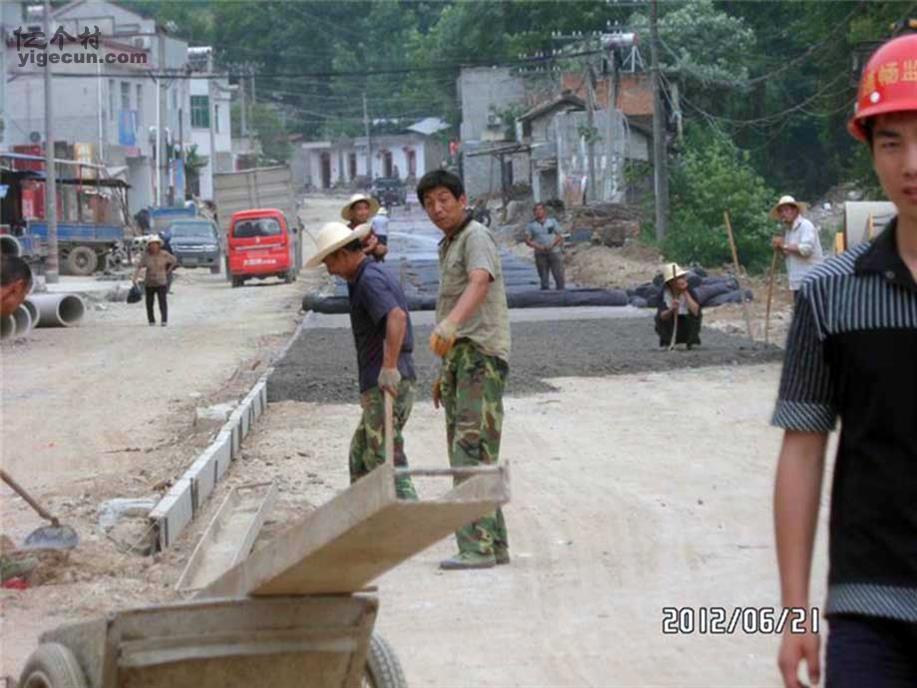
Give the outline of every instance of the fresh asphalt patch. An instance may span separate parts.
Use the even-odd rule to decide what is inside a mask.
[[[512,323],[512,347],[506,395],[528,395],[554,390],[547,380],[562,377],[601,377],[646,372],[728,365],[749,365],[782,361],[783,350],[775,346],[753,345],[746,339],[705,328],[702,333],[702,345],[690,351],[660,349],[651,318],[626,318]],[[268,386],[269,402],[288,400],[323,403],[354,403],[358,398],[356,354],[351,329],[304,329],[276,368]],[[415,365],[418,375],[418,398],[428,399],[439,361],[427,348],[430,326],[417,326],[415,330]]]

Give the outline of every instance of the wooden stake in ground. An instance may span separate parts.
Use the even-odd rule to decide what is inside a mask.
[[[738,259],[736,245],[730,220],[729,211],[725,209],[724,216],[726,226],[736,274],[736,280],[740,291],[742,291],[742,287],[739,281],[740,275],[740,267]],[[748,307],[743,290],[742,295],[742,303],[749,339],[754,343],[750,313]]]
[[[672,351],[676,348],[679,313],[677,310],[673,317],[673,327],[672,334],[669,346],[667,351]],[[663,295],[666,288],[664,285],[663,290]],[[675,297],[678,302],[680,303],[680,299]],[[680,304],[679,309],[680,311]]]
[[[772,262],[770,268],[768,284],[765,321],[764,336],[765,345],[769,343],[769,327],[773,293],[778,255],[778,250],[775,248],[773,252]]]

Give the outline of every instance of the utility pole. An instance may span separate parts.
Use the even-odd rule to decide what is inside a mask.
[[[208,78],[208,91],[209,137],[209,157],[208,164],[210,180],[210,190],[211,200],[214,200],[214,188],[216,168],[215,120],[216,114],[215,95],[217,90],[214,86],[214,78]],[[213,77],[212,72],[208,76]]]
[[[98,161],[100,165],[104,165],[104,141],[103,118],[103,101],[102,88],[103,80],[101,74],[101,60],[97,64],[97,108],[98,140]]]
[[[618,185],[619,161],[613,147],[614,139],[617,108],[617,94],[618,90],[617,75],[617,54],[615,46],[608,46],[607,55],[611,69],[611,74],[606,76],[606,81],[608,97],[606,139],[605,150],[608,168],[605,175],[610,180],[607,200],[612,201],[617,200]]]
[[[363,110],[365,134],[367,141],[367,176],[370,184],[372,184],[373,177],[372,174],[372,159],[371,140],[370,125],[366,95],[363,93]]]
[[[164,172],[167,158],[165,154],[165,138],[162,123],[165,119],[165,112],[167,96],[162,93],[166,68],[165,61],[165,28],[157,25],[158,52],[157,57],[157,65],[159,73],[157,81],[157,131],[156,136],[157,140],[156,149],[157,156],[156,163],[156,187],[157,191],[156,198],[158,207],[162,205]]]
[[[239,85],[241,102],[240,100],[241,118],[241,137],[244,138],[247,134],[247,111],[245,77],[241,76]]]
[[[658,13],[657,0],[651,0],[650,26],[651,38],[651,65],[654,107],[653,112],[653,147],[656,239],[660,241],[664,239],[667,233],[669,201],[666,156],[666,138],[665,119],[662,100],[662,87],[658,59]]]
[[[594,125],[595,95],[594,73],[591,61],[587,65],[585,74],[585,78],[587,89],[587,106],[586,117],[588,133],[587,144],[588,186],[588,203],[593,203],[597,202],[596,187],[595,146],[595,135],[596,131]]]
[[[45,163],[46,177],[45,200],[45,215],[48,231],[48,252],[47,267],[45,274],[47,283],[57,283],[59,279],[59,264],[57,226],[57,216],[56,173],[54,149],[52,95],[52,66],[50,60],[46,62],[44,70],[45,130]],[[45,36],[51,36],[50,28],[51,14],[50,0],[44,0],[44,28]]]

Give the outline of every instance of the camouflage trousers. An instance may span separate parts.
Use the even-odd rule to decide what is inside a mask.
[[[459,341],[444,359],[440,380],[442,402],[445,409],[449,460],[452,467],[491,465],[498,463],[503,417],[503,394],[509,366],[497,357],[484,355],[469,341]],[[495,513],[468,524],[456,532],[459,551],[493,555],[495,550],[508,550],[508,536],[502,511],[498,508]]]
[[[351,441],[349,459],[350,479],[352,483],[365,476],[372,470],[385,462],[384,401],[383,393],[379,387],[375,387],[361,394],[362,417]],[[398,393],[394,400],[394,464],[398,467],[407,467],[402,431],[408,420],[413,406],[415,391],[415,382],[411,380],[402,380],[399,384]],[[408,499],[418,499],[410,476],[396,478],[396,493],[399,498]]]

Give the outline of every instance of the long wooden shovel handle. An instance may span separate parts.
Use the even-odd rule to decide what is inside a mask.
[[[384,429],[385,433],[384,442],[384,446],[385,460],[390,466],[394,466],[394,425],[393,396],[387,391],[383,389],[384,403]]]
[[[770,318],[775,277],[776,268],[778,257],[778,250],[774,249],[770,268],[768,286],[766,308],[764,336],[765,344],[769,344],[769,332]]]
[[[27,493],[11,476],[0,468],[0,478],[12,488],[21,497],[43,518],[49,521],[55,526],[59,525],[57,519],[46,510]]]

